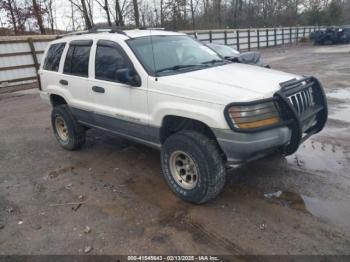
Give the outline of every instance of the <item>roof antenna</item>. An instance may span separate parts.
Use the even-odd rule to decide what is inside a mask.
[[[154,49],[153,36],[151,28],[149,31],[150,32],[150,36],[152,51],[153,61],[155,73],[155,80],[157,83],[158,79],[158,76],[156,66],[155,56]]]

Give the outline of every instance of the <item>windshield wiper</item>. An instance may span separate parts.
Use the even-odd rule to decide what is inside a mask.
[[[239,57],[237,56],[225,56],[224,58],[229,61],[232,62],[239,62]]]
[[[176,65],[171,67],[170,67],[157,70],[156,73],[159,73],[167,71],[175,71],[188,68],[200,66],[202,65]]]
[[[219,63],[225,63],[225,61],[223,60],[214,59],[212,60],[201,63],[204,65],[214,64]]]

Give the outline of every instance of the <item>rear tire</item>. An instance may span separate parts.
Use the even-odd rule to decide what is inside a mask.
[[[193,131],[182,131],[169,137],[164,143],[161,154],[161,160],[163,172],[165,179],[172,190],[176,195],[185,201],[197,204],[203,204],[217,197],[221,192],[225,184],[226,172],[225,166],[218,146],[215,141],[200,133]]]
[[[82,147],[85,143],[85,139],[86,137],[85,132],[85,128],[77,122],[67,105],[60,105],[53,108],[51,116],[51,121],[55,137],[58,141],[62,147],[68,150],[76,150]]]

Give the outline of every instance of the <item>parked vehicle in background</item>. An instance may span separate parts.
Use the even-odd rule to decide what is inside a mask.
[[[345,44],[350,43],[350,26],[344,26],[342,27],[331,27],[313,32],[310,35],[310,39],[314,45],[324,45],[341,44]]]
[[[39,72],[41,84],[40,96],[52,106],[51,123],[57,140],[64,149],[73,150],[81,148],[85,142],[86,131],[91,128],[107,131],[161,150],[161,164],[165,180],[176,195],[186,201],[199,204],[204,203],[216,197],[223,189],[226,177],[226,167],[231,167],[261,158],[272,153],[293,154],[306,139],[322,130],[327,120],[327,103],[323,89],[319,81],[313,77],[303,77],[260,67],[227,61],[207,46],[182,33],[153,30],[137,30],[121,31],[111,30],[107,32],[87,32],[61,38],[52,42],[45,52]]]
[[[241,63],[246,64],[255,65],[263,67],[270,68],[270,66],[265,64],[263,61],[259,52],[249,52],[241,53],[235,49],[231,47],[226,45],[216,44],[211,43],[206,45],[219,54],[219,55],[227,60],[237,63]]]

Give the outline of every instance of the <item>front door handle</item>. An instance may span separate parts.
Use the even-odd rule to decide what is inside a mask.
[[[94,92],[101,93],[105,93],[105,89],[101,87],[97,86],[93,86],[92,89]]]
[[[68,81],[66,80],[61,79],[59,82],[62,86],[63,85],[67,86],[68,85]]]

